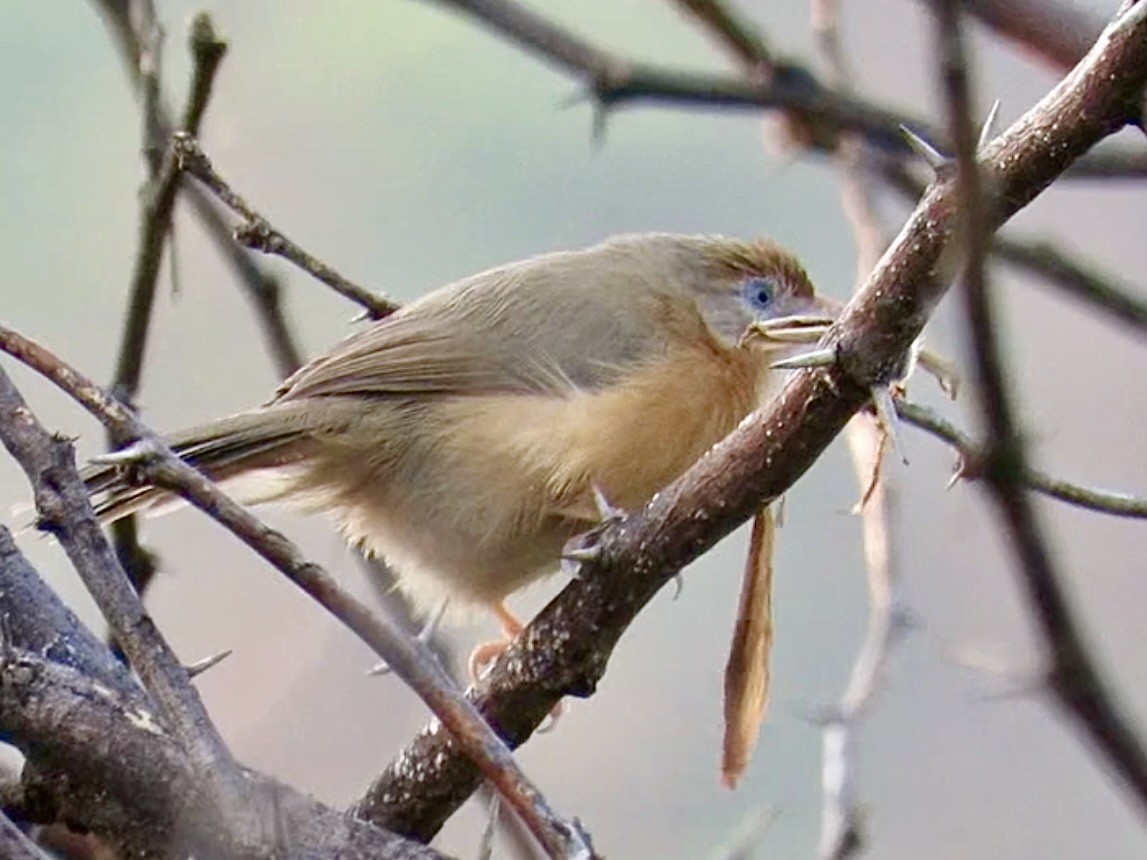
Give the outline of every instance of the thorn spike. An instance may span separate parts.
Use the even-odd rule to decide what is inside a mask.
[[[910,148],[919,155],[932,170],[934,174],[938,175],[949,166],[950,160],[940,152],[929,142],[905,125],[901,124],[900,130]]]
[[[835,365],[837,359],[835,347],[827,347],[802,353],[773,362],[770,367],[774,369],[799,369],[823,367],[830,367]]]

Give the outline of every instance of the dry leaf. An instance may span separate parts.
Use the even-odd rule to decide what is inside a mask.
[[[732,789],[745,770],[756,744],[768,701],[770,676],[770,657],[773,638],[772,603],[773,556],[776,524],[771,508],[766,507],[754,517],[739,604],[725,676],[724,720],[725,726],[722,765],[722,781]]]

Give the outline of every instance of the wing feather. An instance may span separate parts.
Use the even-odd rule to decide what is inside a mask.
[[[327,354],[317,358],[283,383],[272,403],[319,396],[421,396],[451,394],[513,393],[560,394],[576,389],[596,390],[660,347],[661,340],[647,307],[636,313],[633,302],[649,300],[645,291],[632,289],[633,268],[624,259],[612,267],[583,252],[564,252],[485,272],[432,293],[346,339]],[[612,292],[611,301],[602,301],[601,290]]]

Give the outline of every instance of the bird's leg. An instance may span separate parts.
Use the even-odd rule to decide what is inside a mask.
[[[499,621],[504,638],[482,643],[475,647],[469,658],[469,669],[472,680],[476,682],[490,666],[511,644],[525,626],[519,619],[508,610],[503,602],[499,601],[491,606],[491,610]],[[542,732],[551,730],[557,723],[564,710],[563,704],[560,700],[551,710],[547,721],[542,724],[538,731]]]
[[[469,669],[471,677],[475,682],[488,669],[491,663],[505,651],[524,627],[523,623],[507,609],[504,603],[500,601],[492,605],[491,610],[498,620],[502,630],[503,638],[482,643],[475,647],[469,658]]]

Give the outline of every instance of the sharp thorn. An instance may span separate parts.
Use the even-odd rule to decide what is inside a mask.
[[[591,487],[596,509],[601,522],[604,523],[614,522],[623,519],[625,515],[625,511],[612,505],[604,493],[595,482]]]
[[[949,159],[940,152],[929,142],[905,125],[901,124],[900,130],[910,148],[920,156],[937,175],[949,165]]]
[[[993,104],[981,128],[979,139],[977,145],[977,152],[982,152],[987,146],[995,135],[996,123],[1001,105],[1001,101],[998,98]]]
[[[833,366],[836,362],[836,350],[832,346],[802,353],[773,362],[770,366],[774,369],[800,369]]]
[[[233,653],[231,649],[227,649],[216,654],[203,659],[187,666],[186,669],[189,677],[193,678],[198,676],[217,665]]]
[[[140,439],[120,449],[91,457],[91,463],[105,465],[115,465],[142,462],[159,453],[159,447],[152,439]]]
[[[600,555],[601,551],[599,546],[596,545],[587,547],[574,547],[563,551],[561,557],[562,559],[578,563],[578,564],[589,561],[593,561]]]
[[[449,601],[447,598],[443,598],[437,605],[431,614],[421,628],[416,636],[417,640],[424,644],[429,643],[434,636],[446,611]]]

